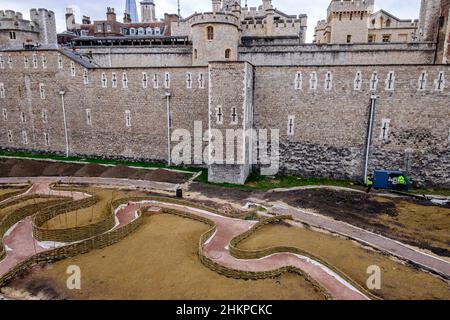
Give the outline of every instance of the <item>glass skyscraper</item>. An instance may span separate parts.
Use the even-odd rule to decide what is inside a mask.
[[[125,12],[129,14],[131,18],[131,22],[133,23],[137,23],[139,22],[138,17],[136,2],[135,0],[126,0],[126,5]]]

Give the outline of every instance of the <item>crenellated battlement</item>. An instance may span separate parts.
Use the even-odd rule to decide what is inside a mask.
[[[365,12],[372,13],[374,10],[374,0],[333,0],[330,4],[328,8],[328,16],[334,13],[338,13]]]
[[[202,13],[198,13],[193,15],[186,19],[189,23],[193,26],[200,24],[216,23],[231,24],[237,26],[235,27],[240,27],[240,21],[238,17],[232,14],[223,12],[206,12]]]

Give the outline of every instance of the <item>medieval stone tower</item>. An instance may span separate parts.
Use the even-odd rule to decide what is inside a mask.
[[[366,43],[368,38],[367,24],[368,20],[374,9],[374,0],[333,0],[329,6],[327,15],[328,23],[332,30],[331,37],[331,43]]]
[[[421,5],[420,16],[419,31],[419,35],[422,41],[435,41],[436,36],[439,25],[439,20],[441,8],[441,0],[422,0]]]
[[[236,3],[240,6],[241,5],[241,1],[239,0],[222,0],[222,9],[225,11],[232,11],[233,7]]]
[[[152,22],[156,21],[155,5],[153,0],[144,0],[140,2],[141,12],[141,19],[143,23]]]
[[[39,42],[41,45],[52,46],[57,47],[56,21],[54,12],[46,9],[38,8],[40,9],[30,9],[30,15],[31,21],[32,21],[39,25]]]
[[[218,61],[237,60],[237,54],[240,35],[240,20],[239,15],[227,12],[217,11],[217,0],[212,0],[213,12],[196,14],[193,18],[193,22],[191,26],[193,49],[193,66],[205,66],[211,61]],[[234,8],[239,7],[234,5]]]

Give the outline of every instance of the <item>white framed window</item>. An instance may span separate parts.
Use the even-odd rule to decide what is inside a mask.
[[[295,76],[294,85],[295,90],[302,90],[303,80],[303,74],[301,72],[297,72]]]
[[[386,80],[385,81],[386,87],[385,85],[385,90],[388,91],[393,91],[395,88],[395,73],[394,71],[390,71],[387,76]]]
[[[315,71],[310,74],[310,90],[316,90],[317,88],[317,71],[316,73]]]
[[[0,57],[0,69],[4,69],[5,67],[5,63],[4,58],[1,54]]]
[[[92,124],[92,120],[91,109],[86,109],[86,124],[89,126],[93,125]]]
[[[6,93],[4,84],[2,83],[0,83],[0,98],[4,99],[6,97]]]
[[[72,60],[70,67],[71,72],[71,76],[74,77],[76,76],[76,69],[75,64]]]
[[[50,140],[49,135],[46,131],[44,134],[44,142],[45,146],[49,146],[50,144]]]
[[[11,56],[12,55],[9,55],[7,61],[9,68],[10,69],[14,68],[13,67],[13,60]]]
[[[330,91],[332,88],[333,82],[332,84],[333,80],[333,77],[331,72],[329,70],[326,74],[325,79],[325,89],[326,91]]]
[[[58,54],[58,69],[63,69],[63,60],[61,54]]]
[[[294,135],[295,125],[295,116],[293,115],[289,115],[288,117],[287,130],[287,134],[288,136],[292,136]]]
[[[42,119],[43,123],[48,123],[48,113],[46,109],[42,109]]]
[[[444,71],[440,71],[437,78],[436,78],[434,82],[435,86],[435,91],[443,92],[445,87],[445,78]]]
[[[131,127],[131,114],[130,110],[126,110],[125,113],[126,127]]]
[[[45,85],[41,83],[39,85],[40,98],[43,100],[46,98],[45,89]]]
[[[116,73],[112,73],[112,86],[113,88],[117,88],[117,75]],[[106,75],[105,76],[106,78]]]
[[[123,73],[122,78],[122,84],[123,88],[128,88],[128,78],[126,73]]]
[[[32,55],[32,60],[33,68],[37,69],[38,67],[38,62],[37,55],[35,54]]]
[[[11,143],[13,142],[13,134],[11,130],[8,130],[8,135],[7,133],[8,137],[8,142]]]
[[[354,90],[357,91],[361,91],[362,87],[362,73],[361,71],[357,71],[356,74],[354,81]]]
[[[159,86],[159,78],[158,74],[154,74],[153,77],[153,88],[157,89]]]
[[[102,88],[107,88],[107,84],[108,80],[106,74],[107,73],[102,73],[101,78],[101,84]],[[113,82],[113,88],[114,86],[114,80]],[[113,75],[114,77],[114,74]]]
[[[24,56],[24,68],[27,69],[29,68],[29,60],[27,56]]]
[[[231,115],[231,124],[234,125],[238,124],[238,118],[237,109],[236,107],[232,107],[232,111],[230,117]]]
[[[391,120],[386,118],[383,118],[382,120],[380,134],[380,140],[385,141],[387,141],[389,137],[390,123]]]
[[[20,115],[21,122],[24,123],[27,121],[25,112],[21,112]]]
[[[223,124],[223,110],[221,105],[219,105],[218,107],[217,105],[216,112],[216,124],[220,124],[219,125]]]
[[[28,145],[28,136],[26,131],[22,131],[22,143],[26,145],[27,143]]]
[[[199,73],[198,79],[199,87],[200,89],[204,89],[205,87],[205,77],[203,73]]]
[[[186,88],[188,89],[192,89],[192,73],[188,72],[186,74]]]
[[[88,69],[85,69],[83,73],[83,81],[84,85],[89,85],[89,76]]]
[[[7,109],[5,108],[3,108],[2,111],[3,120],[6,121],[8,120],[8,116]]]
[[[146,72],[143,72],[142,75],[142,85],[144,89],[147,89],[148,87],[148,77]]]
[[[418,91],[425,91],[427,86],[427,76],[428,76],[426,71],[422,71],[420,75],[418,81]]]
[[[112,27],[109,23],[107,26],[107,32],[111,32],[112,31]]]
[[[48,61],[46,56],[44,54],[41,58],[42,66],[43,69],[46,69],[47,67],[47,63]]]
[[[377,89],[378,83],[379,81],[378,74],[376,71],[372,73],[372,76],[370,80],[370,90],[372,91],[376,91]]]

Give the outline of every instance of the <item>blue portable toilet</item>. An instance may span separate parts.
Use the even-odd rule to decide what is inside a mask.
[[[380,170],[376,170],[374,173],[374,188],[379,189],[398,190],[397,185],[397,178],[401,176],[405,177],[406,186],[405,184],[406,190],[399,190],[401,191],[405,191],[409,192],[410,186],[410,180],[404,172],[400,171]]]

